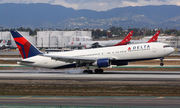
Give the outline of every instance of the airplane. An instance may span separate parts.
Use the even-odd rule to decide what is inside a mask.
[[[147,42],[148,41],[136,40],[131,40],[131,37],[133,33],[133,31],[129,31],[131,32],[122,40],[118,40],[106,41],[85,41],[81,42],[83,41],[79,42],[69,42],[67,45],[67,47],[85,47],[85,49],[96,48],[100,47],[115,46],[130,44],[144,43],[148,42],[146,43],[152,42],[156,42],[160,33],[160,31],[157,31],[153,37]],[[120,41],[122,42],[119,42]],[[116,43],[118,44],[115,44]]]
[[[174,48],[170,47],[168,44],[156,42],[146,43],[136,44],[132,44],[119,46],[107,47],[91,49],[77,50],[65,52],[59,52],[47,54],[44,54],[41,52],[28,41],[17,31],[11,31],[11,33],[23,58],[24,59],[16,63],[23,65],[35,67],[48,68],[53,69],[57,69],[72,68],[81,67],[85,66],[88,69],[83,71],[85,73],[94,73],[92,72],[94,71],[90,70],[90,66],[97,66],[98,68],[94,70],[95,73],[103,73],[103,67],[108,67],[112,65],[116,65],[119,66],[124,65],[128,65],[129,62],[156,59],[160,59],[161,61],[160,65],[163,66],[163,59],[164,57],[169,55],[174,52]]]
[[[96,48],[100,47],[104,47],[115,46],[124,45],[128,44],[131,39],[131,37],[133,33],[133,31],[130,31],[126,37],[122,40],[118,40],[108,41],[88,41],[74,42],[70,42],[65,46],[68,47],[85,47],[85,49]]]
[[[13,45],[8,45],[8,35],[6,38],[1,41],[0,45],[0,49],[11,48],[12,46]]]

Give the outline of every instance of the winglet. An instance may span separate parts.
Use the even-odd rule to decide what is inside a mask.
[[[41,54],[43,54],[37,49],[28,41],[17,31],[11,31],[12,37],[13,35],[14,41],[15,41],[18,48],[21,54],[21,55],[23,58],[24,59],[35,56]]]
[[[130,31],[129,33],[122,41],[115,45],[114,46],[125,45],[129,44],[128,43],[131,39],[131,37],[133,33],[133,31]]]
[[[147,43],[158,41],[157,40],[160,33],[160,31],[157,31],[155,34]]]

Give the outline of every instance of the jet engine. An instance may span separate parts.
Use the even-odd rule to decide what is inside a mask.
[[[111,65],[111,62],[109,58],[104,58],[106,59],[99,59],[91,65],[96,66],[100,67],[98,68],[103,67],[107,67]]]
[[[93,47],[90,45],[85,45],[85,49],[89,49]]]

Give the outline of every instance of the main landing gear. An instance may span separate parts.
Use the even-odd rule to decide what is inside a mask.
[[[84,70],[83,73],[90,74],[94,73],[93,72],[92,70],[89,70],[89,64],[86,64],[87,70]]]
[[[94,72],[96,74],[101,74],[105,71],[102,69],[95,69]],[[90,74],[94,73],[92,72],[94,71],[87,69],[89,70],[84,70],[83,73]]]
[[[94,73],[93,72],[92,70],[84,70],[83,73],[90,74]]]
[[[163,66],[164,65],[163,60],[165,58],[160,58],[161,64],[160,62],[160,66]]]
[[[84,70],[83,73],[90,74],[94,73],[93,72],[92,70],[89,70],[89,64],[86,64],[86,66],[87,70]],[[97,68],[99,69],[95,69],[94,72],[96,74],[101,74],[105,71],[103,69]]]
[[[96,74],[101,74],[105,71],[102,69],[95,69],[94,72]],[[94,73],[92,72],[94,71],[87,69],[89,70],[84,70],[83,73],[90,74]]]
[[[96,74],[101,74],[105,71],[102,69],[96,69],[94,70]]]

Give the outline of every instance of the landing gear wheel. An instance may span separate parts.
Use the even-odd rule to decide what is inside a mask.
[[[100,69],[100,70],[101,75],[104,71],[103,69]]]
[[[98,73],[98,69],[96,69],[93,71],[97,74]]]
[[[161,64],[160,62],[160,66],[163,66],[164,65],[163,60],[165,58],[160,58]]]
[[[90,74],[94,73],[93,72],[92,70],[84,70],[83,73]]]
[[[86,64],[87,70],[84,70],[83,73],[90,74],[94,73],[92,72],[94,71],[90,70],[89,69],[90,64]]]
[[[160,63],[160,66],[163,66],[164,64],[165,63]]]
[[[95,69],[95,72],[96,74],[101,73],[102,74],[104,70],[102,69]]]

